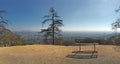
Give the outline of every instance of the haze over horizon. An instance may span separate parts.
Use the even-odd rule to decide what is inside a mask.
[[[41,27],[42,29],[41,23],[44,19],[42,17],[49,14],[49,9],[52,7],[54,7],[58,14],[61,18],[63,20],[64,26],[62,28],[63,31],[112,31],[111,27],[111,23],[115,22],[118,17],[119,19],[120,15],[119,13],[115,13],[115,11],[120,5],[120,0],[0,0],[0,9],[6,10],[7,12],[1,15],[4,17],[8,20],[9,24],[7,27],[13,31],[40,31]]]

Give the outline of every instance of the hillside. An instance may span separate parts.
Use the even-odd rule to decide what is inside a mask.
[[[61,46],[45,45],[29,45],[25,46],[21,46],[5,47],[1,47],[0,50],[0,64],[119,64],[120,62],[120,51],[119,49],[120,47],[111,45],[98,45],[97,48],[98,52],[98,56],[97,58],[83,59],[78,59],[66,57],[67,55],[71,54],[71,52],[76,50],[79,48],[76,46]]]

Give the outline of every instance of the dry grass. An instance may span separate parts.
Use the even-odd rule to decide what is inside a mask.
[[[120,53],[119,51],[120,47],[116,46],[118,47],[110,45],[98,45],[97,48],[98,52],[98,56],[97,58],[85,59],[78,59],[65,57],[70,54],[71,54],[71,52],[76,50],[79,48],[76,46],[61,46],[45,45],[29,45],[27,46],[21,46],[5,47],[1,47],[0,50],[0,64],[119,64],[120,62]],[[87,49],[88,49],[88,47],[84,47]]]

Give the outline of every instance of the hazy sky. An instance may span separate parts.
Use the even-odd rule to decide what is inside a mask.
[[[116,13],[115,14],[115,10],[119,7],[120,3],[120,0],[0,0],[0,9],[3,9],[7,11],[6,13],[2,14],[8,21],[9,19],[9,23],[8,27],[12,30],[17,31],[40,31],[41,27],[41,22],[45,19],[41,18],[45,15],[49,15],[48,14],[50,7],[54,7],[58,13],[58,14],[64,22],[63,30],[72,31],[107,31],[111,30],[111,23],[115,21],[120,15],[120,14]]]

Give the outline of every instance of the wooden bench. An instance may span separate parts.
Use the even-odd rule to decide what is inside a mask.
[[[97,40],[87,40],[75,39],[76,45],[79,45],[79,50],[78,51],[74,51],[73,53],[77,53],[86,54],[92,54],[92,56],[96,53],[98,53],[96,49],[96,44],[97,46],[99,41]],[[82,51],[82,46],[90,46],[88,45],[93,45],[93,51]]]

